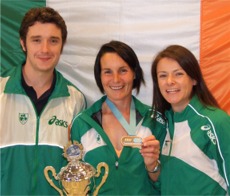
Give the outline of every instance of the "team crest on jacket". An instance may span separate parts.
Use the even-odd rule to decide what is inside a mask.
[[[96,139],[98,144],[102,143],[101,142],[101,136],[98,134]]]
[[[29,114],[27,113],[19,113],[19,119],[20,123],[24,125],[28,120],[29,116]]]

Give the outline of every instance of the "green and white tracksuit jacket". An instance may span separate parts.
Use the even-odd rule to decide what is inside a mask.
[[[118,157],[111,142],[101,126],[92,118],[93,114],[101,111],[102,105],[106,98],[104,95],[101,99],[96,102],[88,109],[79,114],[73,121],[71,132],[71,136],[72,140],[76,140],[82,144],[85,152],[83,159],[84,161],[89,163],[96,168],[99,162],[106,162],[109,167],[109,173],[105,184],[99,189],[99,195],[154,195],[158,193],[153,186],[153,182],[151,181],[145,168],[144,162],[138,148],[124,147],[119,158]],[[143,138],[153,134],[159,140],[163,142],[165,135],[165,126],[160,115],[155,122],[151,117],[152,111],[150,107],[142,103],[133,96],[136,111],[143,120],[141,127],[137,130],[136,134]],[[101,177],[94,179],[97,187],[101,181]],[[140,120],[140,119],[137,120],[137,124]],[[90,190],[93,190],[92,186]]]
[[[161,184],[161,191],[162,195],[227,195],[230,190],[229,186],[230,178],[230,117],[223,111],[219,109],[209,108],[203,106],[195,95],[186,108],[180,113],[173,113],[172,110],[165,113],[168,120],[168,125],[167,134],[163,145],[161,161],[162,166],[160,178]]]
[[[75,115],[84,109],[86,104],[84,95],[74,86],[62,76],[59,72],[55,70],[56,78],[56,82],[55,87],[49,99],[40,116],[37,115],[35,107],[30,99],[25,92],[21,84],[21,65],[10,71],[7,77],[1,77],[0,82],[1,86],[0,93],[0,115],[1,123],[0,130],[1,164],[1,195],[56,195],[59,193],[53,188],[52,188],[46,180],[43,173],[45,166],[53,166],[58,173],[60,168],[68,163],[62,155],[63,151],[63,146],[67,144],[68,140],[68,126]]]

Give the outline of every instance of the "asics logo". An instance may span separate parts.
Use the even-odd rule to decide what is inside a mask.
[[[207,135],[210,139],[213,144],[216,145],[216,138],[212,131],[211,132],[211,127],[208,123],[208,125],[205,125],[201,126],[201,130],[206,131],[207,131]]]
[[[211,126],[209,125],[203,125],[202,127],[201,125],[201,130],[208,131],[206,130],[210,130]]]
[[[157,113],[156,118],[155,118],[157,122],[158,122],[164,125],[165,124],[165,120],[161,117],[161,115]],[[154,118],[154,115],[152,113],[151,118]]]
[[[61,120],[56,117],[58,116],[53,116],[48,122],[49,125],[56,124],[54,125],[61,126],[67,128],[68,126],[68,125],[67,121]]]

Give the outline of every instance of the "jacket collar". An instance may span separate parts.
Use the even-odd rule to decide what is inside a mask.
[[[89,108],[86,110],[84,111],[90,116],[94,113],[99,112],[97,111],[101,110],[103,102],[106,100],[107,96],[105,95],[104,95]],[[146,112],[150,111],[151,110],[150,106],[148,106],[142,103],[134,96],[132,96],[134,100],[135,108],[141,115],[141,116],[145,116]]]
[[[15,67],[13,72],[10,76],[8,81],[7,82],[5,87],[4,92],[8,94],[26,94],[24,89],[22,86],[22,66],[18,66],[16,67]],[[70,95],[67,86],[71,84],[62,76],[62,74],[55,69],[54,71],[56,76],[56,82],[54,90],[51,96],[53,98],[63,97],[68,96]]]

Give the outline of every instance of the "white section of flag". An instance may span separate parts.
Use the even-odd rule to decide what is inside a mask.
[[[79,0],[47,0],[46,5],[55,9],[62,15],[66,22],[68,30],[67,44],[66,44],[58,66],[58,69],[86,95],[89,107],[95,101],[102,96],[96,85],[93,72],[93,68],[96,55],[101,45],[112,40],[119,40],[125,42],[133,48],[137,55],[144,72],[146,83],[146,87],[142,86],[138,98],[145,103],[151,105],[152,101],[152,91],[151,64],[153,59],[157,52],[169,45],[174,44],[179,44],[184,46],[191,50],[199,61],[200,35],[200,0],[121,0],[89,0],[85,1]]]

